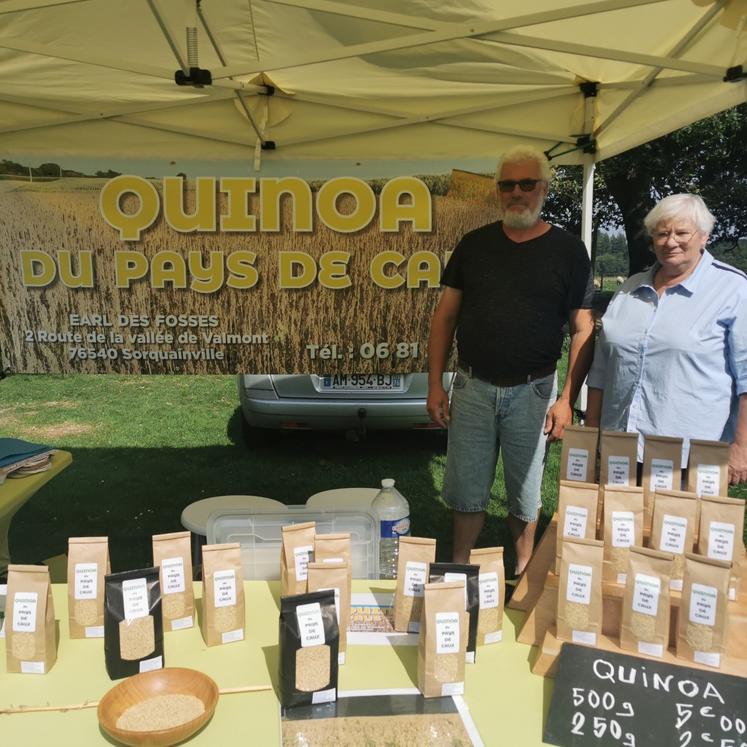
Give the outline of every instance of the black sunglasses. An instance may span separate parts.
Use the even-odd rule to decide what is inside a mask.
[[[528,179],[514,180],[509,179],[503,180],[498,180],[497,183],[499,190],[504,193],[509,193],[513,192],[517,184],[522,192],[530,192],[534,190],[537,184],[545,181],[542,179]]]

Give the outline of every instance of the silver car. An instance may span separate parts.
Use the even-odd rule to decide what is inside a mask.
[[[243,374],[238,376],[238,387],[243,417],[244,435],[249,442],[261,439],[261,429],[345,430],[362,433],[369,429],[439,429],[430,419],[425,409],[427,393],[427,373],[408,374],[352,374],[316,375]],[[453,374],[448,373],[443,376],[444,387],[450,391]]]

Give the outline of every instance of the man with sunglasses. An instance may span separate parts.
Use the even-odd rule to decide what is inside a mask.
[[[442,497],[454,512],[454,562],[466,563],[483,526],[498,457],[502,452],[508,511],[508,525],[516,550],[516,576],[522,572],[533,552],[547,442],[562,438],[564,427],[572,422],[572,407],[591,363],[593,323],[591,309],[593,282],[588,254],[579,238],[542,220],[541,212],[548,190],[550,170],[546,155],[532,148],[517,147],[504,154],[497,168],[497,196],[502,219],[467,233],[458,244],[442,274],[442,294],[432,319],[429,340],[429,390],[427,408],[433,421],[449,429],[447,464]],[[558,398],[555,370],[561,351],[566,321],[571,333],[568,374]],[[455,334],[457,339],[458,367],[450,403],[441,381]]]

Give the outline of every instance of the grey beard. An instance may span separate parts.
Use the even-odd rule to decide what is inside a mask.
[[[539,204],[533,212],[527,208],[520,212],[505,211],[503,217],[503,222],[508,228],[522,229],[526,229],[530,228],[536,224],[540,216],[543,204]]]

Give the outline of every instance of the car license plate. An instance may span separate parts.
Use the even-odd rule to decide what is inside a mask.
[[[321,391],[383,391],[400,392],[404,390],[403,374],[335,374],[321,376]]]

